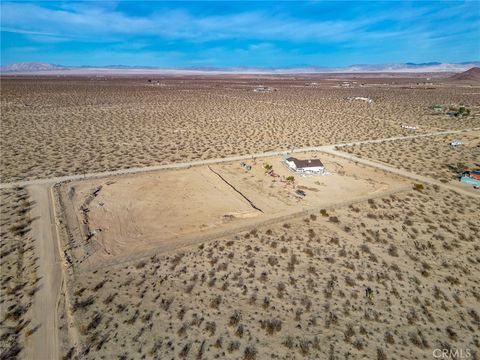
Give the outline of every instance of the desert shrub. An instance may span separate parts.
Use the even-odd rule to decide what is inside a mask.
[[[270,320],[265,320],[261,322],[261,327],[266,330],[267,334],[272,335],[276,332],[279,332],[281,329],[282,325],[282,321],[278,319],[272,319]]]
[[[269,255],[268,260],[269,265],[274,266],[278,265],[278,260],[276,256],[270,256]]]
[[[186,358],[188,355],[190,351],[191,347],[191,343],[186,343],[188,344],[185,344],[181,351],[179,355],[182,358]]]
[[[244,328],[242,324],[240,324],[236,330],[235,333],[235,335],[241,338],[242,337],[243,337],[244,332]]]
[[[231,341],[228,346],[227,350],[231,353],[239,349],[240,347],[240,342],[238,341]]]
[[[329,325],[336,325],[338,322],[338,318],[335,313],[331,312],[329,312],[326,317],[325,324],[325,325],[327,328],[331,326]]]
[[[257,352],[256,348],[252,346],[249,346],[245,348],[244,353],[244,360],[255,360],[256,358]]]
[[[230,326],[234,326],[238,325],[241,320],[241,313],[237,311],[233,311],[235,312],[230,317],[229,324]]]
[[[299,342],[299,350],[301,354],[305,356],[309,354],[310,350],[310,343],[309,341],[305,339],[301,339]]]
[[[213,308],[218,309],[218,308],[222,301],[222,297],[219,295],[218,295],[212,299],[210,305]]]
[[[291,336],[287,336],[283,343],[283,345],[285,345],[288,349],[292,349],[294,345],[294,341],[292,337]]]
[[[270,305],[271,300],[270,299],[267,295],[266,297],[264,297],[263,303],[262,305],[264,309],[267,309]]]
[[[79,309],[83,309],[86,308],[91,305],[95,302],[95,297],[92,295],[81,301],[80,301],[75,300],[75,303],[73,305],[73,311],[75,311]]]
[[[358,350],[362,350],[364,347],[364,342],[360,339],[358,339],[356,340],[351,344]]]
[[[284,283],[280,282],[277,286],[278,297],[282,298],[283,296],[284,290],[285,292],[286,287]]]
[[[409,335],[410,340],[412,343],[413,344],[420,348],[428,348],[429,346],[427,341],[423,334],[420,330],[415,331],[417,332],[410,332]]]
[[[356,284],[355,280],[349,276],[346,276],[345,279],[346,284],[349,286],[355,286]]]
[[[424,189],[424,185],[422,184],[414,184],[413,189],[417,191],[423,191]]]
[[[393,336],[391,332],[387,331],[385,334],[385,342],[388,344],[395,344],[395,341]]]
[[[367,253],[367,254],[371,253],[371,251],[368,245],[366,244],[362,244],[361,246],[360,244],[360,249],[361,249],[363,253]]]
[[[355,331],[353,325],[354,324],[349,324],[348,323],[347,328],[344,333],[344,338],[346,342],[350,342],[352,337],[355,335]]]
[[[383,349],[381,348],[377,348],[377,360],[386,360],[387,358],[387,357]]]
[[[216,330],[216,323],[212,321],[211,322],[207,322],[205,326],[205,330],[209,332],[212,337],[215,334]]]

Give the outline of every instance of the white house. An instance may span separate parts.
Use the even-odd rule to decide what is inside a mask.
[[[314,174],[323,173],[325,170],[325,168],[321,161],[318,159],[299,160],[299,159],[292,157],[286,157],[285,160],[286,165],[292,170],[296,172],[310,174]]]

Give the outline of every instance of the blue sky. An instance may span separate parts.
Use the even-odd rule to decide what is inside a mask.
[[[418,2],[336,1],[281,2],[265,1],[212,2],[112,1],[57,2],[53,1],[1,1],[1,65],[19,62],[39,61],[73,66],[84,65],[98,66],[115,64],[149,66],[172,68],[195,67],[261,67],[344,66],[354,64],[370,64],[416,62],[462,62],[480,59],[480,1],[422,1]]]

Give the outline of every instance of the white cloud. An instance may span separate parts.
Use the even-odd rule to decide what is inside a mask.
[[[146,16],[137,16],[127,15],[117,10],[116,2],[67,3],[56,9],[48,8],[29,3],[9,3],[3,2],[1,6],[2,25],[6,30],[32,36],[37,41],[61,41],[69,39],[92,42],[126,41],[134,37],[155,37],[167,40],[185,40],[199,43],[207,41],[231,39],[246,39],[259,42],[265,42],[282,40],[294,42],[333,43],[351,42],[352,44],[373,41],[380,41],[392,39],[410,41],[418,37],[425,41],[440,36],[434,28],[432,32],[430,21],[434,20],[442,23],[441,33],[455,32],[457,25],[451,14],[463,18],[468,15],[465,4],[450,7],[450,12],[446,10],[433,11],[426,6],[402,8],[397,11],[377,11],[373,14],[360,12],[355,19],[316,20],[296,18],[284,13],[271,14],[264,11],[252,11],[222,15],[214,15],[196,16],[184,10],[155,11]],[[466,27],[473,27],[478,25],[478,15],[476,21]],[[376,26],[385,22],[389,23],[388,30],[386,26]]]

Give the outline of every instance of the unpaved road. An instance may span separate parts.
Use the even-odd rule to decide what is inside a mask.
[[[200,161],[135,168],[81,175],[75,175],[52,178],[31,180],[12,183],[0,183],[0,188],[9,188],[17,186],[26,186],[35,204],[31,216],[36,219],[32,224],[32,234],[36,239],[36,254],[38,258],[38,276],[42,277],[40,290],[35,295],[33,306],[33,324],[39,324],[40,328],[31,336],[25,354],[27,359],[52,360],[61,358],[58,337],[58,306],[62,285],[64,268],[58,243],[52,197],[52,186],[59,182],[92,178],[98,178],[163,170],[170,170],[235,161],[247,160],[256,157],[266,157],[284,154],[287,151],[276,151],[250,155]],[[438,186],[480,198],[480,195],[469,188],[440,183],[432,179],[389,166],[375,161],[359,158],[349,154],[336,151],[335,147],[339,146],[366,143],[377,143],[388,141],[461,133],[480,129],[479,128],[454,131],[445,131],[427,134],[362,141],[341,144],[295,149],[289,152],[297,153],[311,151],[319,151],[328,153],[405,177],[420,182]]]
[[[62,268],[56,235],[56,225],[51,203],[51,186],[41,185],[31,185],[26,188],[35,204],[30,214],[35,219],[32,224],[32,235],[35,239],[35,247],[37,258],[38,274],[41,278],[39,291],[35,293],[33,304],[33,316],[32,323],[40,325],[39,329],[31,335],[29,345],[26,349],[25,359],[51,360],[60,358],[58,338],[58,314],[57,309],[62,281]]]

